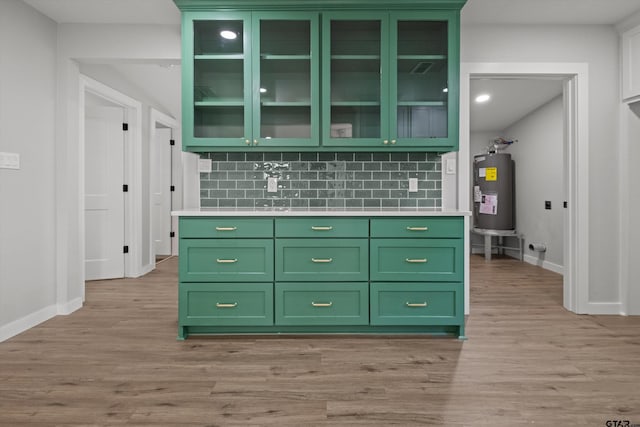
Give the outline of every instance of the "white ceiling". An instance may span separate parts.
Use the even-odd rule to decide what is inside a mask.
[[[613,25],[621,22],[633,15],[640,14],[640,0],[468,0],[461,13],[462,25],[485,24],[505,25],[512,24],[599,24]],[[180,25],[180,13],[172,0],[22,0],[59,23],[134,24],[155,24]],[[493,79],[489,80],[471,80],[472,100],[479,91],[492,93],[492,101],[481,106],[471,103],[471,131],[497,131],[502,130],[561,93],[561,83],[557,81],[521,79]],[[179,66],[170,71],[156,64],[108,64],[116,71],[164,105],[168,112],[179,118],[180,112],[179,100],[180,88]]]

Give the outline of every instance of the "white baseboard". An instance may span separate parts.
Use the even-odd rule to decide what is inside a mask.
[[[15,336],[39,324],[48,320],[57,315],[58,309],[56,305],[51,305],[0,327],[0,343]]]
[[[137,276],[134,277],[140,277],[145,275],[151,272],[155,269],[155,263],[151,263],[144,266],[143,265],[141,269],[140,268],[139,275]]]
[[[530,264],[535,265],[540,267],[562,275],[564,274],[564,266],[560,265],[546,261],[530,255],[524,254],[524,261]]]
[[[64,304],[58,304],[57,309],[57,315],[68,315],[74,312],[79,309],[83,306],[83,298],[79,297]]]
[[[606,303],[588,302],[585,307],[585,311],[578,314],[599,315],[625,315],[622,309],[622,303]]]
[[[530,255],[525,254],[523,257],[523,261],[528,263],[562,275],[564,274],[564,266],[560,265],[546,261]],[[504,254],[518,260],[518,253],[507,250]],[[484,250],[481,248],[473,248],[472,251],[473,254],[484,254]]]
[[[77,298],[64,304],[51,305],[0,327],[0,342],[5,341],[58,315],[67,315],[72,313],[82,307],[83,303],[82,298]]]

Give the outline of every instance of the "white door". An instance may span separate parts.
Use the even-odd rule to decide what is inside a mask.
[[[124,109],[119,107],[88,105],[85,110],[85,280],[97,280],[124,277],[125,263],[123,247],[125,239],[124,216],[124,139],[123,125]]]
[[[152,152],[151,166],[152,174],[151,190],[152,196],[152,227],[154,250],[154,254],[165,256],[171,255],[171,193],[170,188],[172,184],[171,176],[172,172],[171,147],[170,143],[171,137],[171,129],[164,127],[156,127],[155,131],[154,146]]]

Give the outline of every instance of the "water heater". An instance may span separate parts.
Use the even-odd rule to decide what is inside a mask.
[[[482,154],[474,156],[473,178],[474,228],[497,230],[515,230],[515,213],[514,202],[515,198],[514,171],[514,164],[509,153],[494,153]]]

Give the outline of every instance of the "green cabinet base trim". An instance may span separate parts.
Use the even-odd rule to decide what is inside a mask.
[[[254,326],[249,327],[215,326],[179,326],[178,335],[178,340],[183,340],[192,335],[206,336],[239,335],[255,336],[260,335],[297,335],[301,336],[312,335],[394,335],[401,336],[414,335],[455,337],[460,340],[468,339],[464,334],[464,326],[444,325],[433,325],[413,326],[409,325],[397,326],[345,325],[336,326],[332,325],[314,325],[295,326],[279,325],[270,327]]]
[[[180,218],[178,332],[178,340],[191,335],[254,334],[411,334],[452,335],[464,340],[464,257],[463,217],[394,217],[330,216],[316,217],[292,216],[249,218],[184,216]]]

